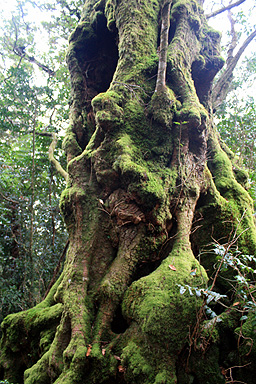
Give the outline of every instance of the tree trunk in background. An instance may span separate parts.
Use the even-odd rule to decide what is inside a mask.
[[[255,253],[256,238],[251,199],[241,184],[243,173],[238,168],[233,172],[233,155],[220,141],[212,121],[210,100],[212,81],[223,64],[219,51],[220,34],[208,27],[199,2],[192,0],[161,1],[157,0],[87,0],[85,4],[80,22],[71,36],[67,57],[72,86],[71,97],[70,124],[63,144],[68,160],[68,182],[60,203],[62,212],[69,234],[70,245],[63,272],[44,301],[31,310],[6,317],[4,322],[1,352],[1,375],[15,383],[23,383],[29,384],[120,383],[154,384],[167,383],[219,384],[226,382],[222,371],[233,365],[244,365],[255,355],[255,351],[239,356],[235,333],[241,322],[232,308],[234,298],[230,297],[221,323],[213,329],[205,327],[199,337],[195,331],[201,318],[202,298],[181,293],[178,285],[205,288],[216,258],[210,251],[199,257],[199,251],[215,239],[226,244],[235,227],[239,239],[239,249],[246,254]],[[163,44],[160,25],[166,25],[166,7],[170,10],[167,59],[158,48]],[[160,79],[160,87],[155,87],[159,77],[158,64],[162,66],[166,59],[166,80]],[[242,377],[253,384],[253,363]],[[226,285],[221,283],[215,287],[219,293],[226,294]]]

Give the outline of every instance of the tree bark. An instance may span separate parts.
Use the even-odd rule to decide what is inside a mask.
[[[241,324],[233,310],[234,297],[228,297],[227,312],[220,311],[223,315],[223,326],[215,329],[202,327],[200,332],[204,302],[201,297],[180,293],[180,286],[206,288],[208,279],[215,263],[215,256],[209,251],[201,254],[200,250],[215,239],[225,245],[238,221],[237,236],[240,249],[247,253],[256,252],[256,238],[251,199],[233,174],[232,155],[221,143],[212,121],[210,96],[213,78],[223,65],[219,50],[220,35],[209,28],[199,4],[193,0],[175,0],[165,3],[159,0],[87,0],[85,4],[80,22],[71,36],[67,57],[71,80],[71,95],[70,124],[63,144],[68,160],[68,183],[59,203],[69,234],[69,247],[63,272],[43,302],[31,310],[7,317],[2,326],[3,331],[0,364],[4,377],[17,383],[25,384],[108,383],[153,384],[168,383],[225,383],[225,378],[220,367],[238,364],[234,352],[228,362],[222,353],[227,328],[232,341],[227,346],[230,352],[235,344],[235,329]],[[166,78],[161,80],[161,92],[155,92],[159,58],[156,51],[160,41],[162,4],[171,4],[168,10],[171,19],[166,60]],[[215,286],[223,293],[227,292],[226,284],[214,280]]]

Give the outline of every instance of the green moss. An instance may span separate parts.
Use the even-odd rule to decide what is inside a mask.
[[[152,382],[154,375],[153,377],[154,372],[153,368],[149,363],[144,357],[138,345],[137,346],[132,340],[123,350],[121,357],[124,364],[127,368],[127,378],[129,382],[134,382],[136,381],[148,383]]]
[[[159,3],[155,0],[141,0],[139,6],[136,1],[132,0],[129,3],[125,2],[120,3],[118,7],[118,13],[116,16],[116,25],[120,32],[119,49],[119,61],[115,75],[115,79],[125,83],[132,81],[139,86],[141,73],[138,69],[141,64],[141,70],[146,59],[152,56],[152,52],[156,52],[158,32],[158,21]]]
[[[113,168],[118,172],[120,171],[124,178],[129,184],[128,191],[137,195],[148,209],[153,209],[157,201],[161,204],[165,204],[169,189],[170,188],[175,185],[177,175],[174,170],[167,169],[163,169],[152,161],[147,161],[143,160],[140,150],[133,142],[130,135],[125,132],[116,142],[116,146],[117,150],[116,155],[116,159],[113,164]]]
[[[48,369],[49,357],[49,353],[45,353],[41,359],[39,359],[37,363],[30,368],[25,371],[24,374],[24,384],[43,384],[48,383],[50,379],[49,376]]]
[[[63,309],[63,304],[60,303],[48,308],[43,308],[41,309],[37,307],[35,307],[27,311],[24,321],[24,325],[28,330],[31,326],[34,328],[40,327],[45,327],[51,323],[55,323],[60,317],[62,313]]]
[[[248,316],[247,320],[243,323],[241,327],[237,327],[235,330],[235,335],[238,340],[240,336],[240,334],[243,341],[243,342],[240,343],[239,348],[239,352],[242,357],[247,360],[250,360],[251,362],[255,361],[256,353],[256,334],[255,329],[256,319],[255,312],[250,312]],[[253,364],[255,368],[255,363],[253,363]]]
[[[236,179],[233,172],[232,164],[226,153],[221,149],[217,141],[213,139],[211,146],[213,150],[212,155],[212,161],[208,163],[210,170],[214,178],[214,182],[218,191],[226,200],[227,204],[222,205],[222,211],[227,218],[229,214],[233,218],[234,226],[237,226],[237,233],[242,235],[239,240],[240,247],[239,249],[245,253],[255,252],[256,248],[256,233],[252,215],[253,203],[251,198],[247,192]],[[243,218],[239,225],[238,222]]]
[[[154,384],[166,384],[170,383],[168,376],[169,376],[167,372],[168,371],[165,371],[158,373],[155,378]],[[174,384],[176,381],[177,380],[173,380]]]
[[[197,382],[201,384],[225,384],[225,379],[223,375],[219,366],[219,353],[218,346],[214,344],[208,350],[206,354],[202,356],[201,352],[193,352],[190,358],[190,364],[191,370],[196,379]]]
[[[160,124],[166,127],[172,127],[172,118],[175,110],[176,102],[176,98],[173,91],[170,89],[166,87],[165,91],[160,93],[158,92],[153,94],[153,95],[151,99],[150,105],[148,109],[148,113],[152,115],[156,123]]]
[[[209,343],[218,343],[220,340],[220,335],[216,326],[217,325],[216,320],[216,318],[212,318],[214,319],[204,321],[200,329],[201,333],[200,334],[200,339],[208,340],[206,341]],[[199,343],[202,341],[200,340],[197,342]]]
[[[54,338],[56,330],[55,326],[54,328],[50,329],[43,330],[40,335],[40,345],[39,343],[40,350],[42,354],[46,353],[49,349]]]
[[[206,273],[200,267],[188,247],[184,246],[180,246],[172,251],[169,257],[163,261],[161,265],[156,271],[149,275],[132,284],[126,293],[123,305],[124,314],[129,319],[133,319],[140,325],[142,332],[148,335],[152,341],[158,342],[160,340],[163,342],[169,342],[169,352],[176,353],[179,351],[186,341],[188,336],[188,330],[186,324],[193,324],[196,318],[196,311],[201,301],[186,294],[180,295],[178,284],[200,285],[207,281]],[[194,279],[190,274],[196,264],[199,273]],[[173,265],[177,270],[171,269],[168,265]]]
[[[109,30],[113,30],[113,28],[115,24],[115,1],[111,0],[107,0],[106,2],[105,9],[105,14],[107,18],[107,26]]]
[[[66,132],[65,136],[62,143],[62,149],[66,152],[64,153],[68,153],[72,154],[73,157],[78,156],[81,152],[82,151],[80,146],[78,145],[75,134],[72,132],[72,128],[70,125]]]

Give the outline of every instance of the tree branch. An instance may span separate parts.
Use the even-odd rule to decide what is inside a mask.
[[[52,141],[49,147],[48,154],[49,159],[50,161],[54,166],[57,171],[64,177],[65,181],[67,181],[68,177],[68,173],[64,170],[60,163],[55,159],[54,155],[54,151],[56,147],[58,139],[56,133],[50,132],[35,132],[36,135],[41,136],[48,137],[52,137]],[[27,132],[30,133],[31,133],[31,131]]]
[[[81,15],[78,8],[75,6],[76,7],[72,9],[68,3],[64,0],[60,0],[59,3],[60,3],[62,7],[66,7],[69,12],[70,15],[75,15],[77,17],[78,21],[80,21]]]
[[[234,3],[222,8],[207,15],[206,16],[207,20],[208,19],[215,16],[220,14],[225,11],[232,9],[234,7],[238,6],[247,0],[239,0]]]
[[[212,103],[214,108],[216,109],[223,101],[226,97],[228,93],[230,87],[230,83],[232,79],[233,73],[234,70],[241,56],[250,43],[256,36],[256,30],[254,30],[247,38],[239,49],[237,53],[232,59],[230,58],[229,62],[228,62],[225,70],[222,74],[213,88],[212,97]]]
[[[64,170],[59,162],[55,159],[54,155],[54,151],[56,147],[57,143],[57,137],[56,133],[52,133],[51,135],[52,137],[52,141],[50,145],[48,155],[49,159],[59,173],[64,177],[65,181],[67,181],[68,177],[68,173]]]
[[[55,72],[45,65],[41,63],[33,56],[29,56],[26,52],[25,49],[27,48],[24,46],[19,46],[18,43],[18,29],[14,17],[12,17],[12,21],[15,31],[15,39],[12,49],[15,54],[20,57],[20,61],[18,66],[23,58],[27,60],[32,63],[34,63],[41,69],[49,74],[49,76],[54,76],[55,74]]]
[[[32,63],[36,64],[36,65],[44,71],[50,75],[48,76],[54,76],[55,74],[55,72],[45,65],[41,63],[33,56],[29,56],[25,51],[25,47],[21,46],[17,46],[15,45],[12,51],[22,59],[25,59]]]
[[[170,24],[170,11],[172,0],[167,0],[163,5],[162,9],[161,22],[160,46],[159,57],[158,70],[157,77],[155,93],[161,91],[165,88],[166,78],[167,56],[168,43],[168,39]]]
[[[238,42],[237,35],[235,28],[235,21],[233,17],[232,13],[229,9],[228,11],[228,18],[230,22],[231,28],[230,33],[231,31],[231,41],[228,48],[227,54],[227,58],[226,62],[228,66],[229,64],[229,62],[232,61],[234,51],[237,46]]]
[[[1,191],[0,194],[0,195],[3,199],[16,205],[17,204],[19,204],[19,201],[14,200],[3,195]]]

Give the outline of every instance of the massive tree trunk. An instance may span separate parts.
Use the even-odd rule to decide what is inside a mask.
[[[212,328],[203,316],[203,298],[187,293],[181,295],[179,286],[205,288],[216,260],[210,251],[201,255],[200,250],[214,240],[226,244],[235,229],[240,251],[255,254],[256,238],[251,199],[241,184],[243,173],[232,165],[233,156],[221,142],[213,124],[210,100],[212,81],[223,64],[219,51],[220,34],[208,27],[199,0],[86,0],[81,20],[71,37],[67,57],[72,83],[70,123],[64,142],[68,160],[68,185],[62,195],[60,205],[69,234],[70,243],[63,272],[44,301],[31,310],[6,317],[2,327],[1,374],[15,383],[23,383],[29,384],[68,383],[136,383],[140,384],[181,383],[225,383],[224,374],[231,365],[244,365],[253,356],[254,350],[240,355],[236,345],[235,330],[241,323],[232,306],[232,294],[228,297],[221,325]],[[218,292],[227,294],[227,284],[215,283]],[[249,383],[253,382],[253,365],[246,376]],[[203,319],[208,325],[200,331]]]

